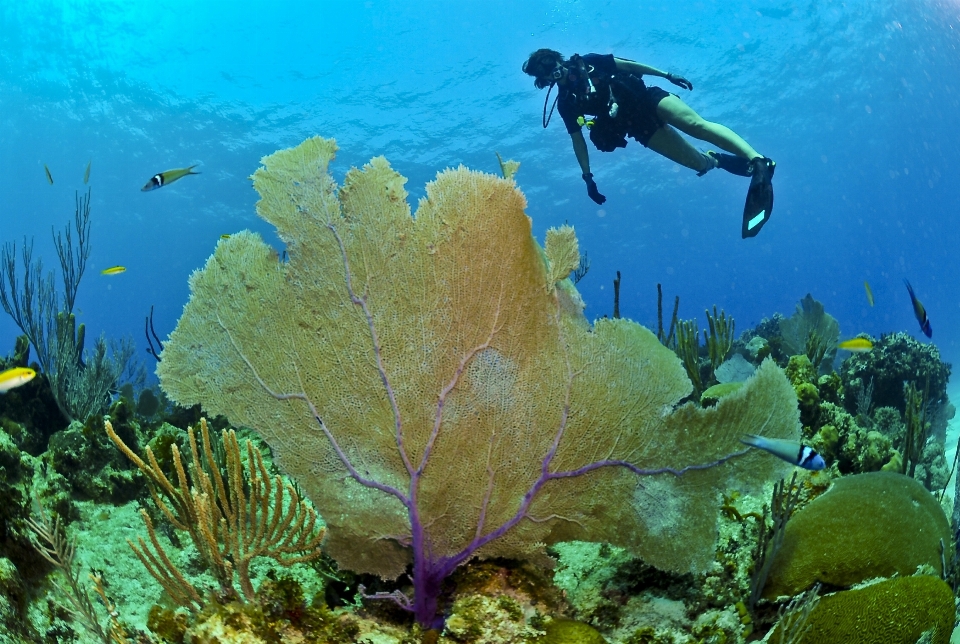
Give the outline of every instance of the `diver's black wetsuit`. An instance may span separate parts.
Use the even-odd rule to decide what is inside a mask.
[[[577,122],[578,117],[588,115],[596,117],[596,122],[590,132],[590,138],[601,151],[609,151],[626,145],[625,136],[630,136],[646,147],[654,132],[665,124],[657,113],[657,106],[661,100],[671,94],[658,87],[647,87],[639,77],[617,69],[614,56],[590,53],[580,57],[595,90],[591,93],[585,81],[560,88],[557,109],[569,133],[580,131],[582,126]],[[611,83],[613,87],[613,99],[619,107],[615,117],[610,118],[611,94]]]

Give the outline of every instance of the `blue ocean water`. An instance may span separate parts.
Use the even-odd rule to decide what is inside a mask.
[[[960,357],[960,193],[960,50],[960,4],[957,0],[803,1],[746,0],[630,2],[384,2],[148,2],[36,0],[0,5],[0,243],[33,237],[48,269],[58,265],[50,231],[70,223],[87,162],[91,162],[93,252],[79,291],[77,312],[89,335],[131,336],[145,349],[144,320],[152,305],[159,335],[172,331],[188,296],[187,277],[210,256],[220,235],[251,228],[278,244],[270,228],[256,216],[249,177],[263,156],[313,135],[336,137],[341,150],[333,171],[339,180],[349,168],[382,154],[407,178],[412,206],[438,170],[462,164],[489,172],[499,171],[495,152],[523,163],[517,176],[540,240],[548,227],[573,224],[592,267],[580,284],[590,318],[612,313],[612,278],[622,272],[621,313],[649,326],[656,324],[656,284],[662,282],[667,306],[680,295],[680,317],[703,319],[703,310],[717,304],[744,330],[777,311],[788,314],[809,291],[840,321],[842,336],[905,330],[921,337],[902,281],[909,278],[928,311],[937,343],[948,362]],[[726,124],[777,163],[775,215],[756,239],[740,240],[740,219],[748,180],[717,171],[700,178],[634,143],[610,155],[591,150],[592,170],[608,201],[600,208],[588,199],[570,143],[558,116],[546,131],[540,127],[544,96],[519,69],[529,53],[543,46],[574,53],[611,53],[684,75],[696,86],[688,93],[657,79],[646,79],[678,94],[705,118]],[[202,174],[145,194],[139,189],[154,173],[197,163]],[[18,331],[8,316],[0,316],[0,353],[11,351]],[[126,265],[122,275],[101,276],[102,268]],[[863,281],[872,285],[877,305],[868,306]]]

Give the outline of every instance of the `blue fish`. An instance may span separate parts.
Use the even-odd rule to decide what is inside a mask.
[[[792,464],[806,469],[815,471],[824,469],[826,464],[823,458],[813,448],[804,445],[797,441],[770,438],[749,434],[739,440],[744,444],[764,450]]]
[[[904,278],[904,282],[908,291],[913,307],[915,316],[919,323],[922,331],[928,338],[932,338],[932,327],[927,317],[926,311],[921,302],[917,299],[909,282]]]

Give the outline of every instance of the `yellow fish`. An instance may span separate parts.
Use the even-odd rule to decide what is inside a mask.
[[[20,386],[30,381],[36,376],[36,372],[29,368],[19,367],[6,370],[0,373],[0,393],[5,393],[12,389]]]
[[[102,270],[101,273],[103,275],[114,275],[122,273],[126,271],[126,267],[117,265],[119,266],[115,266]]]
[[[53,185],[54,183],[51,172],[46,164],[44,164],[44,168],[46,176],[47,179],[50,185]]]
[[[867,301],[872,308],[874,305],[874,297],[870,286],[868,282],[864,280],[864,285],[866,293]]]
[[[232,236],[229,234],[222,234],[220,237],[220,239],[228,239]]]
[[[201,173],[191,171],[199,164],[195,164],[187,168],[175,169],[162,172],[155,175],[145,184],[141,191],[150,191],[158,189],[183,177],[189,175],[197,175]]]
[[[87,185],[89,180],[91,168],[92,160],[89,160],[85,170],[83,181],[84,185]]]
[[[848,340],[839,343],[837,348],[840,349],[852,352],[867,352],[872,350],[873,346],[871,341],[865,338],[858,337]]]

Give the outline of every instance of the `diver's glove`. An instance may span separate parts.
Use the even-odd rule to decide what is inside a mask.
[[[683,77],[681,76],[670,73],[667,73],[665,78],[672,83],[684,89],[692,91],[693,87],[692,83]]]
[[[590,198],[599,205],[601,205],[606,201],[606,197],[599,193],[597,186],[593,178],[592,173],[586,173],[581,175],[587,186],[587,191]]]

